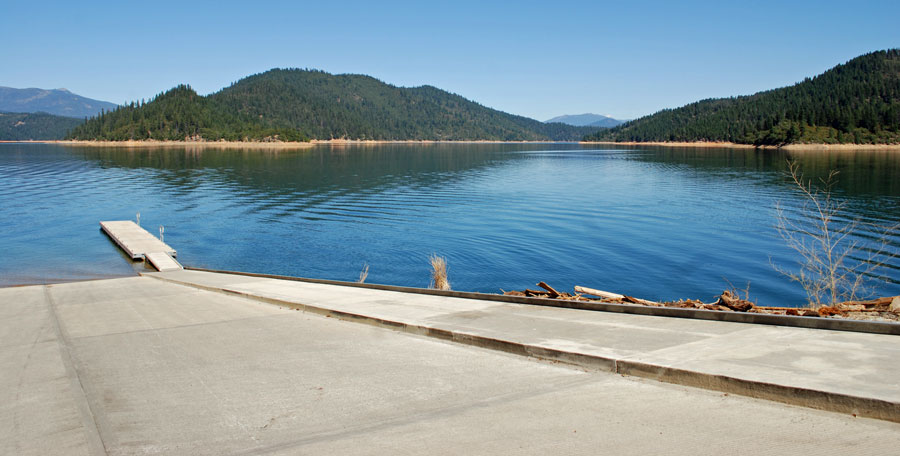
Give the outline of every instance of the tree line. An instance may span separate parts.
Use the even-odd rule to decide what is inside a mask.
[[[258,141],[263,140],[304,141],[309,139],[296,129],[271,127],[249,116],[229,112],[205,97],[198,95],[189,85],[180,85],[157,96],[149,102],[133,102],[111,111],[104,111],[73,129],[67,136],[71,139],[82,139],[115,141],[132,140],[199,140]]]
[[[177,140],[192,139],[215,140],[273,140],[290,141],[339,138],[369,140],[563,140],[574,141],[600,129],[596,127],[578,127],[557,123],[546,123],[488,108],[460,96],[429,86],[410,88],[396,87],[364,75],[334,75],[320,71],[296,69],[275,69],[245,78],[214,94],[202,97],[187,85],[180,85],[146,102],[131,103],[109,112],[104,112],[72,131],[69,137],[75,139],[120,140]]]
[[[83,119],[54,115],[43,112],[31,113],[18,113],[0,112],[0,140],[14,141],[29,140],[54,140],[63,138],[71,130],[82,123]]]
[[[813,78],[809,78],[792,86],[739,97],[703,100],[675,109],[668,109],[627,123],[618,127],[586,136],[584,140],[619,141],[722,141],[761,145],[778,145],[794,143],[855,143],[859,144],[900,143],[900,48],[863,55]]]

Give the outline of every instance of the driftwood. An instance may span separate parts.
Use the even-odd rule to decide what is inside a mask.
[[[728,290],[725,290],[714,304],[726,307],[734,311],[741,312],[746,312],[750,310],[754,307],[754,303],[741,299]]]
[[[577,294],[573,295],[565,292],[561,292],[546,283],[542,281],[536,285],[547,291],[526,289],[523,294],[528,297],[535,297],[566,300],[577,300],[586,301],[587,299]],[[512,292],[505,292],[509,296]]]
[[[525,289],[524,291],[524,295],[530,297],[548,297],[550,293],[546,291],[534,290],[529,289]]]
[[[641,304],[643,305],[656,306],[660,304],[656,302],[614,293],[608,292],[580,286],[575,286],[574,288],[575,292],[599,297],[607,299],[622,301],[628,303]]]
[[[537,284],[536,285],[548,291],[551,298],[555,298],[561,296],[562,294],[544,282],[542,281]]]
[[[575,285],[574,290],[578,293],[580,293],[599,297],[609,299],[622,299],[625,297],[624,295],[608,292],[585,287]]]
[[[544,290],[504,291],[504,295],[555,299],[562,300],[623,304],[635,304],[647,306],[738,312],[758,313],[763,314],[860,319],[886,321],[900,321],[900,296],[885,297],[864,301],[849,301],[814,309],[807,308],[758,306],[754,303],[739,297],[736,293],[727,290],[718,296],[716,302],[706,303],[698,300],[684,299],[676,301],[656,302],[615,293],[579,286],[574,287],[574,294],[559,291],[542,281],[536,284]],[[583,295],[595,296],[598,298],[589,298]]]

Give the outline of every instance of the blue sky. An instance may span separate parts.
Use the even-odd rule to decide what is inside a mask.
[[[585,2],[546,1],[359,2],[352,1],[306,2],[245,1],[187,2],[34,2],[3,0],[0,17],[0,85],[15,87],[67,88],[81,95],[119,103],[152,96],[179,83],[189,83],[200,93],[211,93],[247,75],[278,67],[318,68],[333,73],[363,73],[400,86],[434,85],[497,109],[543,120],[557,115],[593,112],[629,119],[705,98],[745,94],[791,84],[866,52],[900,46],[900,1],[718,2],[595,1]]]

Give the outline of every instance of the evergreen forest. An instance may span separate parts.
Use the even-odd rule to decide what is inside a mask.
[[[68,139],[121,141],[126,140],[202,140],[215,141],[219,140],[240,141],[303,141],[309,139],[296,129],[272,127],[251,115],[231,112],[208,98],[198,95],[190,86],[180,85],[157,96],[150,102],[133,102],[111,111],[104,111],[75,128],[68,135]]]
[[[851,143],[859,144],[900,143],[900,48],[869,53],[837,66],[814,78],[810,78],[791,86],[738,97],[702,100],[676,109],[667,109],[585,137],[586,141],[720,141],[760,145],[783,145],[795,143],[813,143],[828,144]]]
[[[69,139],[114,140],[186,140],[300,141],[313,139],[401,140],[503,140],[574,141],[600,129],[595,127],[579,127],[556,123],[546,123],[488,108],[454,94],[429,86],[410,88],[395,87],[365,75],[334,75],[320,71],[296,69],[275,69],[245,78],[214,94],[202,97],[187,85],[181,85],[157,96],[149,102],[131,103],[90,119],[70,133]]]
[[[55,140],[63,138],[71,130],[85,121],[81,119],[54,115],[43,112],[31,113],[18,113],[0,112],[0,140],[12,141],[35,140]]]

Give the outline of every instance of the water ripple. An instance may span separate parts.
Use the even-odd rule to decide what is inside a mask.
[[[504,145],[388,146],[371,148],[319,149],[290,154],[230,151],[67,149],[53,145],[0,145],[0,225],[6,229],[0,241],[0,285],[133,274],[131,266],[96,228],[98,220],[131,219],[140,211],[143,226],[155,234],[157,225],[166,225],[166,240],[177,248],[182,261],[199,266],[305,276],[355,280],[364,261],[370,265],[369,282],[427,286],[428,254],[446,255],[455,289],[486,291],[532,287],[541,279],[561,288],[579,284],[655,299],[708,297],[733,283],[742,287],[749,281],[756,299],[768,304],[803,303],[803,293],[771,268],[769,260],[790,267],[799,258],[782,243],[775,229],[775,206],[779,201],[788,220],[807,227],[812,221],[784,175],[783,157],[774,152],[600,148],[575,145]],[[852,178],[839,184],[836,194],[848,211],[834,223],[862,222],[888,225],[900,223],[900,191],[891,179],[900,173],[900,159],[886,155],[874,157],[877,175],[849,174],[856,162],[843,156],[805,156],[800,159],[812,171],[835,165]],[[882,236],[868,224],[860,224],[847,239],[863,246],[853,258],[863,259]],[[883,294],[900,294],[900,261],[895,256],[882,271],[889,285],[880,289]],[[884,235],[892,255],[900,251],[900,232]]]

